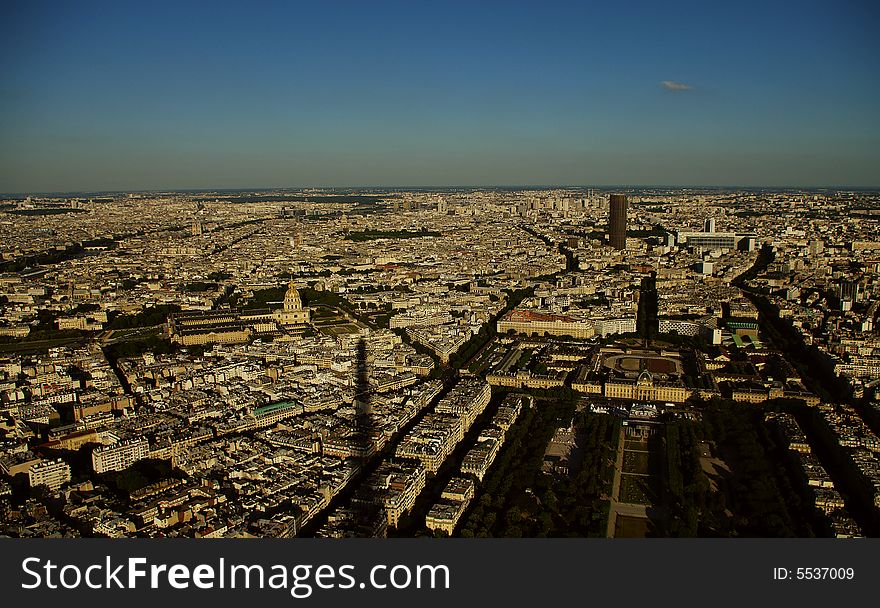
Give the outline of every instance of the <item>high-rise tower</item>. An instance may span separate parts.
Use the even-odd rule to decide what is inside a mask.
[[[623,250],[626,248],[627,215],[627,199],[626,195],[618,194],[612,194],[610,197],[610,206],[608,236],[609,243],[614,249]]]

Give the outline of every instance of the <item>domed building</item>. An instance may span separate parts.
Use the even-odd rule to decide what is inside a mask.
[[[297,289],[295,282],[291,279],[284,300],[282,309],[273,313],[274,319],[283,327],[293,327],[305,325],[310,322],[311,314],[311,309],[303,307],[302,301]]]

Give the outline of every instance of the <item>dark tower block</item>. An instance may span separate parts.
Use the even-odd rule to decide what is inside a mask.
[[[623,250],[626,248],[627,214],[627,196],[620,194],[612,194],[610,197],[610,207],[608,237],[609,243],[614,249]]]

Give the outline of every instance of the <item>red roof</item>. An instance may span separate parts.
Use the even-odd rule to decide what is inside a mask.
[[[505,315],[504,320],[516,322],[534,322],[538,321],[549,322],[564,322],[568,323],[575,322],[577,320],[569,316],[544,313],[526,310],[515,309]]]

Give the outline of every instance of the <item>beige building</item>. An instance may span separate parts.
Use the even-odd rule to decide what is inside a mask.
[[[451,536],[467,507],[467,503],[442,500],[433,505],[426,515],[425,522],[426,527],[433,531],[441,531]]]
[[[290,329],[304,326],[310,322],[312,309],[304,308],[295,284],[292,280],[286,292],[282,308],[274,312],[268,309],[221,312],[186,312],[173,314],[169,318],[169,331],[173,341],[188,346],[214,344],[228,344],[247,343],[256,334],[278,332],[280,327]]]
[[[641,401],[664,401],[676,403],[684,403],[691,395],[691,391],[682,384],[676,384],[655,382],[651,373],[644,370],[635,381],[619,379],[607,381],[604,386],[604,397]]]
[[[311,316],[311,309],[303,307],[302,301],[297,289],[295,282],[291,280],[284,298],[283,306],[281,310],[273,313],[274,319],[283,327],[287,327],[304,325],[310,322]]]
[[[244,343],[248,342],[252,334],[251,329],[238,325],[226,327],[219,327],[201,331],[197,330],[187,331],[185,330],[174,336],[173,340],[184,346],[203,345],[216,343],[221,344],[227,344]]]
[[[61,459],[43,461],[30,467],[28,471],[29,482],[31,487],[35,487],[41,485],[47,486],[52,492],[56,492],[65,484],[71,481],[71,469],[69,465]]]
[[[512,330],[519,334],[534,335],[542,335],[546,334],[562,336],[570,336],[574,338],[590,338],[596,334],[594,326],[590,321],[576,319],[567,315],[548,314],[539,312],[515,309],[509,312],[497,322],[497,330],[499,334],[504,334]]]
[[[30,332],[30,327],[25,325],[25,326],[18,325],[20,326],[0,327],[0,336],[9,336],[13,337],[18,338],[26,337]]]
[[[475,490],[475,485],[472,480],[460,477],[453,477],[447,485],[441,495],[441,500],[435,503],[426,515],[426,527],[434,531],[441,531],[451,536],[455,528],[473,497]]]
[[[94,471],[99,474],[111,471],[124,470],[136,462],[149,456],[149,444],[146,439],[140,438],[120,442],[113,445],[97,447],[92,453],[92,460]]]
[[[553,376],[547,375],[533,375],[527,370],[520,370],[515,373],[496,373],[487,375],[487,380],[491,385],[518,388],[548,389],[565,386],[565,375],[564,373]]]
[[[384,461],[377,470],[367,481],[365,485],[368,489],[369,501],[381,504],[384,509],[388,526],[395,527],[399,524],[400,518],[412,509],[418,496],[425,487],[426,471],[421,464],[410,461],[405,461],[397,463]]]

